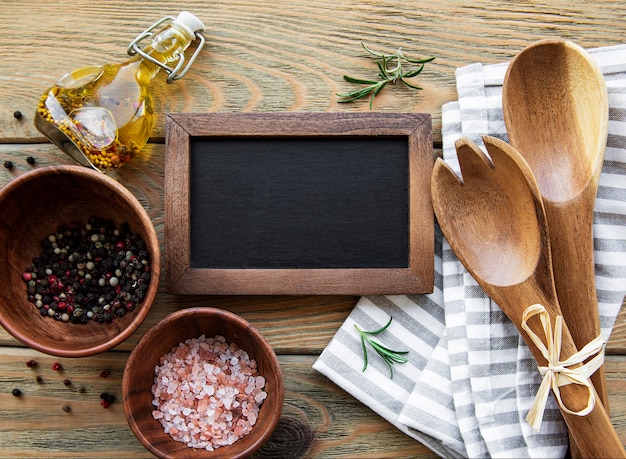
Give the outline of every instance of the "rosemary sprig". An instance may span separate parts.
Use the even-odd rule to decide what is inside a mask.
[[[338,93],[337,95],[341,97],[340,103],[345,103],[354,101],[367,96],[371,94],[370,103],[370,109],[372,109],[374,99],[379,92],[389,83],[394,83],[398,80],[411,88],[419,90],[424,89],[406,80],[420,74],[424,68],[425,64],[434,60],[435,56],[423,59],[411,59],[406,57],[400,48],[393,54],[377,53],[371,50],[363,43],[361,43],[362,47],[371,55],[377,58],[376,61],[379,72],[380,81],[356,78],[346,75],[343,76],[344,80],[351,83],[368,85],[361,89],[346,93]],[[406,65],[417,65],[417,68],[406,70],[403,67],[403,63]]]
[[[386,325],[374,331],[363,331],[358,325],[354,325],[360,335],[363,352],[363,356],[364,364],[362,370],[364,372],[368,365],[368,357],[366,343],[369,343],[371,346],[379,355],[388,366],[390,371],[390,377],[393,378],[393,363],[404,363],[408,362],[408,358],[403,355],[408,354],[408,351],[395,351],[373,340],[368,336],[373,335],[377,335],[387,329],[392,322],[392,318],[390,318]]]

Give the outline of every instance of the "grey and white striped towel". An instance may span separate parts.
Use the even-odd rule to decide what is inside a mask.
[[[567,432],[554,399],[550,397],[540,433],[535,433],[524,420],[541,380],[531,355],[516,329],[469,275],[436,227],[435,236],[435,291],[428,295],[363,297],[314,364],[314,368],[401,430],[424,444],[442,457],[563,457],[567,449]],[[594,211],[596,281],[603,336],[608,339],[626,292],[626,45],[589,50],[604,74],[609,94],[610,115],[608,143]],[[501,86],[508,63],[489,65],[473,64],[456,71],[458,99],[442,108],[444,159],[459,172],[454,143],[462,135],[480,144],[480,136],[487,134],[507,140],[501,107]],[[391,348],[409,350],[409,363],[394,366],[394,377],[390,380],[387,365],[371,351],[367,370],[362,372],[362,350],[359,336],[353,324],[370,331],[385,324],[391,315],[394,319],[390,327],[377,338]]]

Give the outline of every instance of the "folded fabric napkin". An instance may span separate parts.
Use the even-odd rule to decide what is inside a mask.
[[[496,304],[492,302],[458,260],[437,227],[435,233],[435,285],[433,294],[408,296],[371,296],[362,298],[315,363],[313,367],[381,416],[443,457],[564,457],[568,446],[567,431],[554,398],[550,396],[540,432],[535,432],[525,420],[541,381],[534,359],[516,329]],[[608,339],[626,292],[626,45],[588,50],[603,72],[608,89],[610,110],[607,147],[594,212],[594,233],[597,292],[603,337]],[[442,109],[443,158],[460,174],[453,143],[462,135],[482,146],[481,135],[491,135],[508,141],[501,108],[502,83],[508,63],[491,65],[473,64],[455,71],[459,101],[446,104]],[[375,330],[386,324],[390,317],[394,319],[388,329],[375,338],[392,349],[409,351],[409,363],[394,365],[393,380],[385,363],[370,347],[368,368],[362,373],[363,353],[355,323],[364,330]]]

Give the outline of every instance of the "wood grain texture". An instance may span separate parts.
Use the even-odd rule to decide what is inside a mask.
[[[622,43],[626,34],[626,3],[613,1],[441,0],[424,1],[380,0],[320,0],[315,2],[234,0],[164,2],[143,0],[132,1],[38,0],[29,2],[25,14],[23,0],[5,0],[0,11],[3,26],[0,42],[0,164],[12,160],[13,169],[0,168],[0,186],[36,166],[72,163],[36,131],[31,120],[40,95],[63,74],[81,66],[124,61],[128,43],[160,17],[188,9],[205,23],[207,44],[187,76],[170,86],[162,74],[154,84],[157,116],[152,141],[136,159],[112,175],[136,195],[150,216],[164,245],[164,142],[166,113],[178,112],[269,112],[296,111],[369,112],[368,100],[341,105],[336,94],[356,87],[343,81],[342,74],[371,79],[377,75],[376,65],[360,46],[361,40],[376,51],[392,52],[400,46],[409,57],[437,56],[416,81],[425,89],[418,91],[399,85],[390,85],[377,96],[373,110],[388,112],[420,112],[432,114],[434,146],[441,147],[441,105],[456,98],[454,69],[474,62],[493,63],[512,59],[524,46],[540,38],[563,37],[587,48]],[[242,315],[262,332],[277,352],[286,378],[286,402],[275,440],[257,453],[257,457],[328,458],[435,457],[424,447],[407,437],[310,367],[353,308],[358,296],[178,296],[165,293],[163,278],[154,307],[140,328],[114,351],[86,359],[62,360],[66,370],[62,375],[49,370],[53,359],[25,348],[0,328],[0,457],[151,457],[129,430],[119,402],[106,411],[99,406],[99,393],[106,391],[120,396],[122,370],[129,352],[148,329],[171,312],[193,306],[217,306]],[[608,345],[606,368],[612,420],[623,443],[626,439],[626,315],[622,310]],[[35,373],[23,363],[33,357],[41,362]],[[16,385],[25,393],[21,399],[9,394]],[[102,380],[99,376],[101,369],[111,369],[111,377]],[[33,380],[38,371],[45,380],[41,387]],[[66,377],[73,381],[73,389],[61,384]],[[29,155],[37,160],[33,167],[26,162]],[[62,404],[70,404],[72,412],[64,413]],[[76,390],[81,384],[87,388],[84,395]],[[21,119],[13,118],[17,109],[24,115]]]
[[[3,2],[1,14],[9,25],[0,36],[0,64],[4,75],[0,89],[0,127],[3,141],[33,141],[41,138],[31,122],[40,95],[62,75],[80,66],[123,61],[128,43],[160,17],[185,9],[194,13],[205,23],[207,44],[190,72],[173,85],[166,85],[164,75],[157,76],[154,89],[158,118],[153,137],[163,139],[167,112],[303,111],[368,111],[367,101],[342,106],[336,94],[354,88],[342,80],[343,74],[372,79],[377,73],[375,63],[360,46],[361,40],[377,51],[391,52],[401,46],[408,56],[423,57],[434,55],[438,58],[426,67],[418,81],[424,90],[419,92],[398,84],[383,90],[374,106],[376,110],[433,113],[436,139],[440,139],[441,104],[455,98],[454,68],[474,62],[492,63],[510,59],[527,44],[540,38],[555,36],[571,39],[585,47],[618,44],[626,33],[626,4],[610,1],[582,2],[558,2],[433,0],[408,3],[396,0],[323,0],[305,4],[295,0],[280,0],[268,3],[249,0],[204,2],[199,0],[175,3],[140,1],[129,2],[105,1],[95,4],[85,0],[73,2],[71,7],[60,2],[42,0],[29,2],[28,14],[23,14],[23,1],[11,0]],[[18,109],[24,114],[24,121],[16,121],[11,114]]]
[[[0,348],[0,426],[0,457],[113,457],[152,457],[132,434],[126,423],[120,398],[122,373],[128,354],[124,352],[110,352],[87,359],[56,359],[29,349]],[[285,377],[285,402],[282,419],[277,428],[277,434],[256,454],[257,458],[295,457],[320,458],[433,458],[437,456],[400,432],[311,368],[315,357],[303,355],[284,355],[278,357]],[[609,355],[606,362],[607,386],[613,403],[622,406],[626,401],[626,357]],[[626,418],[616,411],[612,417],[622,441],[626,443]],[[115,395],[117,400],[107,409],[100,407],[100,395],[103,391]],[[51,371],[51,364],[57,360],[65,367],[62,372]],[[24,363],[32,358],[39,363],[36,369],[27,368]],[[13,388],[19,388],[24,395],[17,398],[10,395]],[[100,378],[101,370],[110,370],[108,378]],[[65,387],[63,379],[69,379],[73,385]],[[62,408],[67,404],[71,410],[68,414]],[[42,378],[42,384],[35,381],[36,375]]]
[[[0,457],[25,457],[32,456],[59,457],[66,455],[74,457],[153,457],[132,434],[125,420],[121,399],[121,380],[128,353],[110,352],[87,359],[58,359],[27,349],[0,349],[0,424]],[[278,358],[285,377],[285,401],[282,418],[275,435],[252,457],[335,457],[339,458],[368,457],[435,457],[431,452],[400,432],[311,368],[315,357],[303,355],[283,355]],[[116,400],[107,410],[100,406],[100,395],[103,391],[116,396]],[[62,364],[63,370],[58,372],[52,371],[51,364],[56,361]],[[32,359],[39,364],[34,370],[26,367],[25,362]],[[11,391],[18,387],[23,394],[19,397],[12,396]],[[110,374],[106,379],[99,376],[102,370],[109,370]],[[384,445],[384,450],[371,450],[375,444]],[[63,382],[67,378],[72,384],[66,387]],[[69,412],[62,411],[64,405],[71,407]],[[35,381],[36,376],[43,378],[41,384]]]

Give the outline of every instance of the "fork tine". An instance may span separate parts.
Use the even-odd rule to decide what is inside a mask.
[[[467,138],[459,138],[455,144],[459,163],[464,181],[468,181],[470,177],[483,175],[486,171],[485,169],[493,169],[494,165],[490,158],[473,142]]]
[[[463,183],[461,179],[443,159],[437,158],[433,167],[433,171],[431,177],[431,191],[432,203],[436,208],[440,200],[441,196],[446,193],[453,193],[456,188],[463,185]]]
[[[445,211],[446,209],[441,206],[445,194],[449,194],[456,193],[457,189],[464,184],[461,179],[443,159],[437,158],[433,167],[433,171],[431,177],[431,197],[434,210],[437,218],[442,219],[446,219]]]
[[[452,184],[456,181],[456,184],[462,184],[463,182],[462,177],[459,177],[447,163],[441,158],[437,158],[434,165],[433,170],[433,176],[441,177],[444,180]]]

